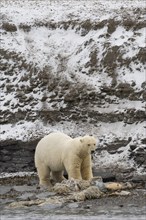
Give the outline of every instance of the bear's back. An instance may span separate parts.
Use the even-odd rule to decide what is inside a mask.
[[[61,163],[62,158],[62,154],[67,151],[68,148],[69,150],[69,144],[68,144],[72,138],[67,135],[64,134],[60,132],[53,132],[55,133],[51,133],[40,140],[36,148],[35,155],[35,161],[37,164],[37,161],[42,161],[52,166],[53,166],[53,163],[55,164],[59,164],[59,160]],[[52,160],[51,158],[53,158],[53,161]]]
[[[48,152],[46,153],[52,152],[52,154],[55,150],[55,152],[58,151],[63,148],[67,145],[66,143],[71,140],[73,139],[67,135],[60,132],[53,132],[46,136],[41,139],[38,144],[36,148],[36,152],[42,151],[40,152]]]

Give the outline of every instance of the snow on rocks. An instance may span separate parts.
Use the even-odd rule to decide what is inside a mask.
[[[100,139],[100,145],[95,155],[94,163],[97,166],[109,166],[116,163],[121,167],[126,166],[135,167],[135,163],[141,173],[145,166],[145,107],[144,103],[146,99],[145,85],[144,51],[145,42],[144,7],[144,1],[142,0],[133,2],[129,1],[94,0],[88,1],[83,0],[79,1],[75,0],[52,1],[42,0],[30,1],[26,0],[22,1],[14,1],[9,4],[9,0],[2,0],[1,5],[1,89],[1,139],[3,162],[10,157],[9,153],[4,151],[10,140],[15,142],[18,148],[20,147],[20,142],[27,143],[35,141],[32,146],[34,148],[37,141],[44,135],[55,130],[59,130],[73,136],[88,134],[93,134]],[[20,168],[22,169],[26,168],[26,164]]]

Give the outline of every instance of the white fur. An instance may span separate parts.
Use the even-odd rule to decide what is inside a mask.
[[[65,169],[68,174],[68,178],[81,179],[89,180],[93,177],[92,173],[91,158],[91,151],[96,149],[96,141],[94,137],[90,136],[78,137],[74,139],[65,134],[59,132],[55,133],[52,133],[48,135],[41,139],[36,148],[35,155],[35,165],[37,169],[40,182],[41,185],[51,186],[50,177],[50,173],[52,179],[57,182],[63,181],[63,173]]]

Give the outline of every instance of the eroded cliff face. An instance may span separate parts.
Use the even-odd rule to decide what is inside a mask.
[[[131,169],[135,172],[139,171],[143,172],[146,164],[145,113],[146,90],[145,73],[144,65],[145,59],[145,34],[144,11],[144,1],[135,2],[127,1],[79,1],[26,1],[21,2],[13,1],[12,5],[9,1],[2,1],[1,25],[1,125],[1,152],[2,158],[1,165],[1,171],[34,171],[33,160],[34,149],[38,140],[43,136],[53,130],[59,130],[73,136],[89,134],[92,134],[99,138],[100,143],[94,156],[94,169],[100,168]]]

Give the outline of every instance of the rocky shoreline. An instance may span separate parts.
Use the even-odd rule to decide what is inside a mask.
[[[145,136],[146,130],[145,99],[146,101],[144,66],[144,35],[145,31],[144,12],[144,8],[142,0],[131,5],[130,1],[124,3],[123,1],[114,2],[107,1],[105,6],[103,1],[84,1],[71,1],[70,3],[65,0],[61,3],[58,1],[41,1],[37,0],[37,5],[32,1],[25,0],[22,2],[13,1],[13,7],[6,1],[2,0],[2,7],[1,24],[0,28],[2,39],[0,54],[2,63],[1,68],[2,83],[1,84],[1,130],[0,155],[2,159],[0,162],[0,172],[34,171],[34,167],[33,156],[36,144],[42,137],[52,131],[57,130],[64,132],[73,137],[88,134],[92,134],[100,140],[100,144],[93,158],[95,168],[106,168],[111,167],[111,171],[116,164],[117,168],[137,171],[143,174],[146,168],[146,141]],[[74,41],[70,40],[74,35]],[[85,10],[89,13],[84,14]]]
[[[39,189],[37,186],[37,182],[38,180],[36,174],[31,174],[30,176],[26,175],[22,177],[19,176],[11,177],[0,178],[0,184],[1,190],[0,194],[1,208],[1,216],[2,220],[7,219],[10,215],[12,219],[25,219],[29,216],[29,219],[39,219],[40,215],[44,218],[47,217],[50,219],[62,219],[62,218],[75,219],[81,218],[85,219],[90,217],[92,219],[96,218],[97,219],[107,219],[111,218],[123,219],[123,216],[125,216],[129,219],[144,219],[146,212],[145,205],[146,191],[145,186],[141,183],[129,183],[130,188],[126,191],[119,191],[111,196],[100,196],[96,199],[88,199],[84,201],[66,200],[69,202],[65,202],[66,198],[65,194],[60,197],[55,197],[58,195],[53,192],[49,192],[44,189]],[[26,216],[23,216],[25,212]]]

